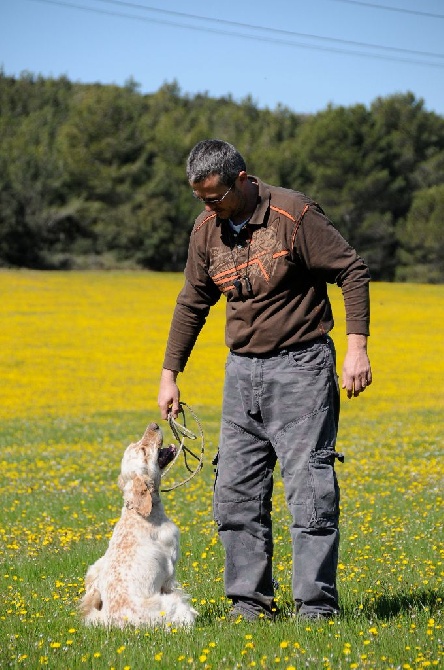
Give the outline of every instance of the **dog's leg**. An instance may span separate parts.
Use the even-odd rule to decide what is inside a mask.
[[[177,626],[190,626],[194,623],[197,613],[190,605],[186,596],[180,591],[176,590],[169,594],[165,594],[161,596],[161,605],[163,614],[163,620],[165,623],[170,622]]]
[[[165,594],[156,594],[150,597],[144,599],[141,611],[143,613],[137,621],[133,621],[134,624],[141,625],[145,624],[151,626],[166,626],[171,625],[183,627],[184,626],[190,626],[194,623],[197,613],[190,605],[187,597],[181,591],[175,590],[173,592]]]

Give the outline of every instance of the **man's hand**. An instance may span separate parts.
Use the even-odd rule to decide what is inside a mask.
[[[372,382],[372,374],[369,359],[367,353],[367,335],[350,334],[348,337],[348,349],[344,361],[342,375],[342,388],[346,389],[348,398],[356,397],[368,387]]]
[[[180,392],[176,382],[178,372],[164,368],[162,371],[158,399],[158,405],[160,409],[162,419],[167,419],[170,412],[174,418],[177,418],[180,408]]]

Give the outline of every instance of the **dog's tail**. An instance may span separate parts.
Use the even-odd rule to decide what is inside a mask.
[[[85,579],[85,593],[79,604],[78,609],[80,615],[85,619],[94,617],[103,608],[103,603],[100,591],[97,584],[100,572],[100,568],[104,558],[102,557],[89,567]]]
[[[100,592],[97,588],[94,587],[87,590],[80,602],[78,608],[80,615],[85,619],[89,617],[102,609],[103,603]]]

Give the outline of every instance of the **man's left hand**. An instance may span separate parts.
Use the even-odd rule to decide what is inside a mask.
[[[372,375],[369,358],[367,352],[367,335],[350,334],[348,337],[348,349],[344,361],[342,375],[342,388],[346,389],[348,398],[356,397],[366,389],[372,382]]]

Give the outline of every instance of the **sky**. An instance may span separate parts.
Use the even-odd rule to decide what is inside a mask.
[[[277,0],[58,0],[0,0],[0,67],[6,75],[18,77],[25,71],[46,77],[65,76],[74,82],[123,85],[133,78],[142,93],[154,93],[165,83],[177,82],[182,94],[206,93],[211,97],[230,96],[238,102],[249,96],[260,109],[284,106],[297,113],[315,113],[329,106],[370,105],[376,98],[409,91],[423,101],[426,109],[444,116],[444,0]]]

